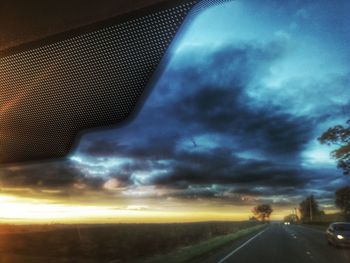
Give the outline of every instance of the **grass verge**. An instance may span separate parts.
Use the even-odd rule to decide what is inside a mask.
[[[210,251],[218,249],[233,241],[244,237],[248,235],[253,233],[258,232],[267,226],[266,224],[261,224],[243,229],[233,233],[216,237],[199,243],[191,246],[183,247],[178,249],[173,252],[164,255],[160,255],[138,262],[141,263],[165,263],[163,262],[172,263],[181,263],[188,262],[204,255],[210,252]]]

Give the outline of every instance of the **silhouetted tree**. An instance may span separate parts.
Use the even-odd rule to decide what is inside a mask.
[[[318,203],[315,199],[313,195],[312,195],[310,196],[309,196],[305,199],[299,204],[299,211],[301,216],[301,220],[304,221],[314,221],[316,217],[319,217],[320,215],[324,215],[324,211],[320,211]]]
[[[320,138],[318,138],[321,144],[334,145],[338,145],[338,148],[331,152],[332,157],[338,160],[338,165],[337,163],[338,168],[343,170],[344,175],[349,175],[350,171],[350,120],[348,120],[345,127],[341,125],[338,125],[328,129],[327,131],[322,134]]]
[[[338,208],[340,208],[343,213],[346,220],[350,221],[350,186],[346,186],[341,188],[336,191],[335,196],[336,196],[335,203]]]
[[[252,211],[257,219],[261,220],[262,221],[266,221],[270,216],[273,211],[271,205],[267,204],[262,204],[254,207]]]

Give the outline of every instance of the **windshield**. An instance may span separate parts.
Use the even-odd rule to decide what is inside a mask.
[[[350,189],[348,176],[350,169],[350,95],[349,91],[350,71],[350,5],[348,1],[253,1],[221,1],[218,5],[202,8],[188,17],[176,36],[133,117],[117,127],[86,131],[76,140],[76,146],[65,159],[4,166],[0,168],[0,262],[3,255],[10,258],[10,262],[52,262],[136,262],[256,262],[256,258],[263,258],[270,262],[286,262],[292,257],[297,262],[348,262],[350,249],[338,250],[333,248],[344,245],[347,238],[335,239],[324,235],[327,226],[335,222],[349,222]],[[335,224],[334,229],[341,231],[350,231],[350,224]],[[6,106],[0,106],[0,115],[7,110]]]
[[[338,231],[350,231],[350,224],[336,224],[335,226],[334,224],[334,229]]]

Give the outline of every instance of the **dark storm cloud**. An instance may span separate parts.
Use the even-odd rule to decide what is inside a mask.
[[[175,157],[177,161],[169,172],[153,178],[152,184],[159,185],[167,185],[169,186],[179,184],[194,185],[218,184],[223,185],[227,184],[230,185],[236,184],[243,185],[254,185],[274,187],[289,186],[300,187],[304,186],[307,181],[302,172],[294,167],[290,167],[267,161],[250,160],[246,160],[233,156],[231,150],[219,148],[220,149],[213,149],[209,152],[185,153],[187,152],[178,153]]]
[[[297,155],[303,148],[305,144],[309,141],[313,123],[305,117],[298,117],[285,113],[279,108],[271,106],[261,106],[252,104],[250,98],[245,94],[247,83],[251,77],[252,72],[263,71],[263,66],[282,55],[280,50],[271,44],[263,47],[245,46],[240,48],[228,47],[213,54],[203,72],[222,71],[219,76],[224,82],[217,81],[217,75],[213,80],[211,74],[208,81],[205,75],[200,76],[202,83],[190,82],[194,79],[192,75],[195,70],[184,68],[178,75],[182,75],[182,81],[189,84],[189,89],[195,91],[180,98],[175,104],[171,115],[183,121],[183,126],[195,123],[202,126],[203,130],[227,133],[239,138],[242,147],[263,149],[269,154],[288,155],[292,154]],[[265,61],[262,63],[258,64],[258,61]]]
[[[249,149],[255,148],[268,154],[288,155],[292,154],[296,157],[310,138],[310,134],[313,123],[305,117],[298,117],[285,113],[279,108],[271,106],[262,107],[252,104],[250,99],[246,92],[246,87],[249,80],[253,75],[264,71],[266,66],[273,61],[283,56],[283,49],[277,42],[264,45],[253,44],[247,45],[222,47],[206,54],[184,55],[178,62],[182,67],[171,67],[160,81],[154,94],[147,102],[139,118],[127,129],[115,133],[115,137],[142,136],[143,140],[138,141],[136,145],[125,145],[111,141],[110,138],[104,141],[98,140],[84,150],[86,154],[104,156],[119,156],[121,152],[128,152],[133,157],[172,158],[174,146],[183,133],[190,137],[199,133],[214,132],[231,135],[239,138],[240,147]],[[202,57],[205,63],[193,61],[190,56]],[[165,95],[172,90],[177,90],[176,94],[169,97]]]
[[[74,186],[74,184],[83,184],[90,189],[99,189],[104,181],[99,178],[88,178],[73,164],[67,161],[68,162],[57,162],[8,167],[0,169],[0,179],[3,187],[29,187],[33,189],[45,188],[50,189],[66,189]]]
[[[226,186],[239,186],[241,195],[247,189],[257,186],[282,188],[285,194],[290,193],[295,189],[304,187],[310,179],[300,167],[298,161],[299,155],[310,138],[312,122],[304,117],[298,117],[285,113],[279,108],[272,106],[262,106],[254,104],[246,92],[246,87],[254,74],[264,74],[269,64],[283,56],[284,51],[279,43],[257,44],[252,43],[248,45],[227,46],[204,53],[199,50],[197,56],[189,53],[179,58],[178,64],[168,69],[137,119],[126,128],[115,132],[114,136],[89,140],[80,151],[83,155],[93,157],[125,158],[130,161],[111,171],[110,176],[122,181],[127,185],[140,182],[131,175],[136,172],[151,172],[162,170],[160,174],[156,173],[142,184],[183,190],[177,193],[182,196],[220,196],[220,194],[211,190],[193,193],[193,189],[189,190],[189,186],[216,184]],[[210,149],[201,148],[192,138],[203,133],[214,133],[223,138],[228,136],[233,139],[223,146]],[[239,157],[240,150],[252,149],[263,153],[265,160]],[[191,149],[181,149],[177,147],[184,137],[193,144]],[[275,194],[261,189],[260,194],[265,196]],[[200,62],[189,59],[193,56],[201,58]],[[159,163],[160,160],[167,160],[167,163]],[[290,164],[283,163],[286,159]]]
[[[248,195],[253,196],[263,196],[261,197],[271,196],[272,192],[275,195],[280,196],[278,195],[288,196],[293,195],[304,194],[304,193],[303,189],[301,192],[300,187],[301,186],[281,186],[277,187],[273,186],[262,187],[246,186],[242,185],[232,189],[231,191],[232,193]]]
[[[87,146],[82,149],[81,152],[86,155],[94,157],[126,157],[134,159],[140,159],[149,158],[154,160],[159,159],[163,159],[172,158],[174,153],[174,149],[176,142],[179,138],[178,134],[168,133],[162,133],[160,132],[156,135],[149,133],[143,133],[144,140],[140,143],[135,145],[131,145],[126,143],[119,142],[115,140],[105,139],[106,140],[100,139],[90,141]],[[161,126],[157,128],[161,130]]]
[[[207,58],[207,63],[198,70],[198,65],[191,65],[177,69],[177,73],[169,74],[170,82],[176,82],[181,75],[181,83],[192,92],[184,93],[169,108],[169,115],[182,121],[184,127],[195,124],[200,125],[204,131],[212,131],[226,133],[239,137],[239,141],[243,143],[242,147],[252,148],[256,147],[269,153],[283,155],[298,154],[309,140],[313,123],[305,117],[298,117],[285,113],[279,108],[271,106],[260,106],[252,103],[246,92],[248,83],[254,74],[264,74],[265,68],[270,63],[283,55],[283,50],[276,42],[265,46],[245,45],[238,47],[228,46],[213,53]]]
[[[198,187],[195,188],[189,188],[169,194],[169,197],[180,199],[183,199],[188,200],[186,199],[195,200],[214,200],[222,202],[223,201],[236,205],[244,204],[248,203],[243,199],[242,198],[241,194],[231,193],[224,188],[217,189],[209,187],[204,188]]]
[[[243,187],[238,193],[244,193],[244,189],[248,189],[255,186],[274,187],[272,188],[281,189],[280,194],[292,193],[294,189],[302,188],[313,179],[312,172],[307,175],[302,170],[292,166],[288,166],[272,162],[246,159],[242,159],[234,155],[230,148],[217,148],[209,151],[199,152],[174,151],[172,154],[173,161],[166,163],[158,163],[152,155],[142,159],[136,158],[132,155],[132,151],[123,152],[123,157],[131,158],[133,161],[123,164],[110,174],[110,177],[116,178],[120,181],[124,182],[124,185],[131,185],[136,183],[131,175],[136,172],[151,172],[155,170],[166,170],[167,172],[156,174],[148,181],[143,184],[169,188],[185,189],[192,185],[204,185],[213,184],[226,185],[230,186],[234,185]],[[266,195],[277,194],[276,191],[266,190],[262,190],[259,194]],[[183,195],[187,194],[191,195],[189,191],[185,191]],[[248,190],[245,194],[251,194]]]
[[[105,157],[112,156],[117,156],[120,152],[124,150],[125,146],[118,144],[113,141],[110,141],[102,139],[97,139],[92,143],[87,146],[84,150],[88,155],[95,156],[101,156]]]
[[[176,143],[179,138],[179,135],[175,133],[168,134],[159,132],[157,135],[150,135],[147,139],[144,144],[140,145],[132,145],[127,151],[128,155],[133,158],[147,158],[155,160],[160,159],[166,159],[173,158],[174,154],[175,148]],[[158,127],[160,131],[162,127]]]
[[[261,150],[265,150],[269,153],[282,155],[291,154],[298,154],[309,140],[312,123],[306,118],[296,117],[279,112],[279,109],[273,108],[253,109],[249,107],[242,97],[242,90],[238,87],[235,89],[220,89],[213,87],[207,87],[188,97],[183,99],[176,111],[177,117],[188,123],[196,123],[202,125],[205,130],[218,132],[227,133],[240,138],[240,142],[243,142],[247,148],[257,147]]]
[[[231,45],[204,48],[190,47],[174,58],[158,81],[154,90],[137,118],[125,128],[116,130],[104,137],[99,134],[90,136],[78,153],[93,162],[95,158],[119,159],[128,160],[127,163],[111,168],[108,176],[116,179],[125,187],[153,186],[164,191],[166,196],[185,199],[217,199],[243,203],[247,200],[241,196],[249,196],[263,201],[273,197],[278,197],[274,202],[284,205],[290,202],[295,202],[319,187],[325,189],[315,194],[321,198],[329,198],[334,190],[333,186],[326,190],[325,185],[336,184],[332,180],[325,182],[323,173],[314,167],[309,169],[303,166],[303,158],[302,153],[313,138],[315,128],[326,113],[309,115],[305,114],[293,114],[304,110],[307,105],[315,107],[314,112],[322,112],[316,106],[324,106],[324,100],[320,103],[309,87],[310,83],[296,79],[288,82],[288,90],[294,91],[294,86],[301,87],[307,91],[298,96],[299,100],[289,101],[288,94],[274,94],[269,90],[261,102],[258,94],[250,92],[255,84],[260,90],[266,88],[261,81],[254,81],[271,75],[271,66],[282,60],[288,52],[285,40],[275,40],[268,42],[237,42]],[[272,96],[287,98],[283,103],[272,103]],[[218,141],[210,146],[212,137],[213,134]],[[316,86],[321,84],[312,82],[316,89],[325,90]],[[266,95],[271,96],[271,103],[266,99]],[[345,81],[339,81],[338,87]]]
[[[108,177],[117,179],[121,186],[125,187],[132,186],[138,183],[133,176],[134,173],[139,172],[143,172],[145,171],[150,172],[154,169],[158,169],[162,167],[164,167],[164,165],[156,163],[157,162],[152,162],[145,160],[140,160],[136,159],[131,162],[125,163],[112,171],[109,175]]]

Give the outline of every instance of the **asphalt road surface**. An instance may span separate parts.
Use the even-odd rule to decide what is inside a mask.
[[[221,250],[214,253],[206,258],[201,260],[202,263],[251,263],[255,262],[262,263],[309,263],[350,263],[350,248],[344,248],[338,249],[328,245],[325,238],[324,232],[320,230],[308,227],[296,225],[285,225],[278,223],[273,223],[259,233],[247,237]]]

